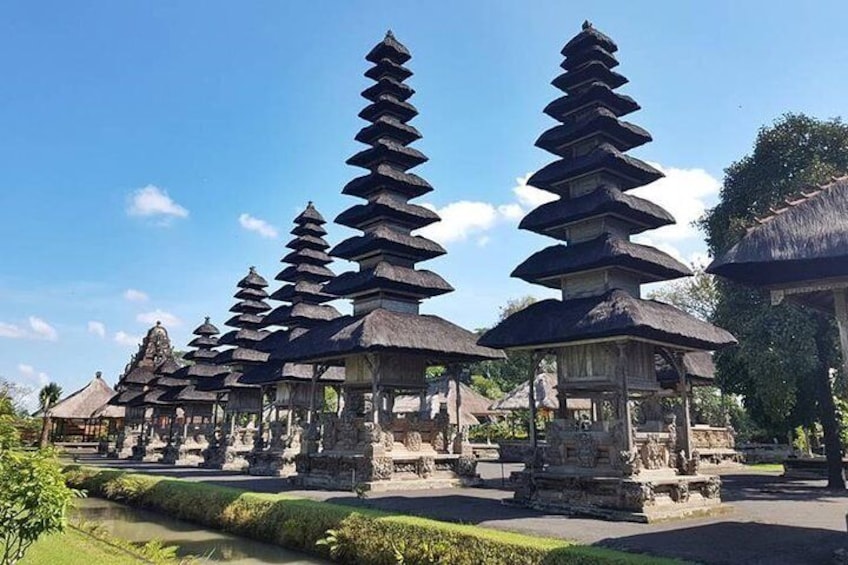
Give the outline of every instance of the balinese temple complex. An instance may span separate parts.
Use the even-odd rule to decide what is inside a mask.
[[[563,298],[540,301],[504,320],[479,340],[484,346],[533,352],[538,361],[545,355],[556,355],[560,413],[547,427],[547,456],[535,458],[517,478],[516,501],[535,508],[566,513],[582,513],[622,519],[652,520],[712,511],[720,505],[720,480],[700,473],[692,448],[688,382],[683,365],[683,355],[691,351],[716,349],[735,343],[732,335],[668,305],[640,298],[640,285],[691,275],[689,269],[662,251],[632,242],[630,236],[675,222],[667,211],[627,192],[661,178],[662,172],[625,153],[652,140],[647,131],[619,118],[640,109],[633,99],[614,91],[628,80],[615,71],[617,45],[586,22],[581,32],[563,47],[564,70],[552,83],[565,94],[545,107],[545,113],[560,123],[541,135],[535,145],[556,155],[558,159],[535,173],[527,184],[557,195],[558,199],[534,209],[520,223],[521,228],[565,242],[539,251],[518,266],[511,274],[528,282],[561,290]],[[683,422],[670,413],[637,420],[634,405],[667,394],[678,395],[683,406]],[[654,355],[661,354],[679,372],[675,390],[666,393],[657,378]],[[565,413],[568,397],[591,399],[593,406],[591,419],[569,419]]]
[[[183,383],[173,376],[183,365],[172,355],[156,367],[154,371],[154,378],[150,380],[144,393],[129,402],[129,408],[144,410],[146,417],[142,420],[141,435],[133,448],[132,459],[139,461],[152,462],[158,462],[162,460],[165,450],[171,443],[174,432],[175,421],[177,417],[176,406],[167,400],[167,395],[174,389],[180,388]]]
[[[269,398],[267,442],[264,416],[259,423],[259,438],[248,458],[250,474],[286,477],[296,474],[295,459],[302,451],[317,450],[318,421],[316,414],[324,405],[324,388],[327,384],[340,386],[344,371],[339,367],[319,367],[276,359],[249,369],[239,379],[239,383],[260,386],[264,392],[261,399]],[[264,350],[273,351],[320,324],[342,316],[333,306],[324,304],[335,298],[324,292],[323,286],[335,276],[328,266],[333,260],[326,252],[330,245],[323,239],[327,231],[322,227],[326,222],[310,201],[305,210],[295,218],[291,233],[294,237],[286,246],[289,251],[281,260],[285,266],[275,278],[284,284],[268,298],[283,303],[267,314],[263,319],[266,329],[275,326],[281,328],[266,337],[262,344]],[[285,416],[281,419],[281,410]]]
[[[432,417],[424,408],[427,390],[425,371],[430,365],[443,365],[456,372],[456,364],[503,357],[501,353],[476,344],[474,334],[435,316],[419,314],[420,301],[452,291],[452,287],[436,273],[415,268],[417,263],[443,255],[445,251],[439,244],[410,232],[439,221],[438,215],[425,207],[408,202],[433,190],[429,183],[408,170],[428,160],[421,152],[407,146],[422,136],[409,122],[418,114],[409,100],[414,92],[404,81],[413,74],[404,64],[412,57],[390,32],[365,57],[373,66],[364,74],[375,82],[362,93],[369,104],[358,115],[369,123],[355,138],[369,146],[349,159],[348,164],[363,168],[368,172],[346,184],[342,193],[365,200],[338,215],[336,223],[363,232],[336,245],[330,255],[359,263],[359,271],[342,273],[323,288],[326,293],[353,300],[353,314],[320,324],[271,354],[278,361],[344,366],[342,414],[324,414],[321,430],[321,451],[301,454],[297,462],[298,480],[307,486],[351,489],[425,488],[477,482],[476,465],[462,427],[452,431],[447,414]],[[393,399],[403,393],[421,397],[421,411],[402,417],[393,413]]]
[[[168,444],[163,453],[162,462],[170,464],[197,466],[203,461],[202,452],[208,448],[208,437],[213,430],[217,407],[217,397],[215,392],[201,390],[197,388],[228,370],[215,364],[218,330],[207,316],[203,323],[193,331],[194,338],[188,344],[191,349],[182,358],[189,363],[178,370],[171,376],[181,382],[181,386],[169,390],[162,396],[162,400],[175,406],[175,420],[172,424]]]
[[[199,390],[227,394],[223,432],[217,435],[205,451],[203,466],[228,470],[246,470],[248,466],[247,455],[253,449],[257,419],[261,419],[262,393],[260,387],[240,383],[239,379],[246,370],[268,360],[268,354],[262,350],[262,343],[270,334],[265,328],[264,315],[272,308],[266,303],[268,282],[251,267],[247,275],[237,283],[238,289],[234,297],[238,300],[230,310],[234,314],[225,324],[232,329],[218,338],[218,345],[229,347],[216,354],[214,364],[230,367],[230,372],[224,372],[198,385]]]
[[[82,388],[62,399],[48,409],[46,417],[50,418],[50,441],[54,443],[71,442],[99,442],[115,435],[122,425],[125,415],[125,407],[109,405],[108,401],[115,396],[115,391],[103,380],[101,372],[97,372],[94,378]]]

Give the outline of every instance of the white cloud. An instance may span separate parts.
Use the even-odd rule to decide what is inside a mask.
[[[494,205],[484,202],[458,201],[437,209],[431,204],[422,204],[426,207],[438,213],[442,221],[420,229],[418,234],[443,244],[466,240],[469,236],[479,234],[488,230],[495,224],[498,218],[498,212]]]
[[[498,211],[501,216],[508,220],[517,221],[521,219],[525,214],[525,210],[518,204],[512,203],[514,204],[507,204],[498,206]]]
[[[24,329],[17,325],[8,323],[0,322],[0,337],[10,338],[14,339],[18,339],[27,337],[27,333]]]
[[[264,220],[252,216],[246,213],[242,213],[238,219],[240,224],[244,229],[258,233],[260,236],[273,239],[277,237],[278,233],[277,229]]]
[[[177,218],[184,218],[189,215],[189,211],[185,208],[178,204],[168,195],[166,191],[153,185],[148,185],[134,191],[131,196],[127,211],[129,216],[150,217],[164,216],[166,219]]]
[[[139,336],[134,336],[127,333],[123,331],[119,331],[115,333],[113,340],[117,343],[121,345],[128,346],[137,346],[143,339]]]
[[[135,289],[130,288],[123,293],[123,297],[128,301],[133,302],[144,302],[148,300],[149,296],[145,292]]]
[[[138,314],[136,317],[137,321],[143,323],[151,325],[155,324],[156,322],[160,322],[166,326],[178,326],[182,324],[182,320],[173,314],[157,308],[156,310]]]
[[[106,328],[104,323],[97,321],[89,321],[87,325],[87,329],[89,333],[99,336],[100,338],[104,338],[106,334]]]
[[[533,173],[527,173],[525,176],[516,178],[517,186],[513,188],[513,192],[521,206],[529,211],[530,210],[548,202],[556,200],[558,196],[552,193],[538,189],[527,184],[529,179]]]
[[[35,381],[41,386],[43,386],[49,383],[49,376],[44,372],[38,371],[31,365],[19,363],[17,368],[21,376],[28,380]]]
[[[29,316],[29,324],[35,338],[51,341],[56,341],[58,338],[58,334],[55,328],[42,319],[34,316]]]

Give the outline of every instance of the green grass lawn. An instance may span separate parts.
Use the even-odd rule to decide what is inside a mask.
[[[121,549],[113,547],[82,532],[69,527],[62,533],[43,537],[31,546],[24,559],[20,561],[20,565],[135,565],[145,562],[132,556]]]
[[[778,463],[758,463],[756,464],[746,464],[746,468],[759,471],[768,472],[783,472],[784,469],[782,464]]]

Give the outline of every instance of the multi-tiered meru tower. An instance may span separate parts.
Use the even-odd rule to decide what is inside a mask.
[[[730,334],[668,305],[640,298],[640,285],[691,275],[686,267],[659,249],[631,242],[630,236],[675,222],[661,207],[627,192],[663,177],[659,170],[625,153],[652,140],[646,131],[619,118],[640,109],[633,99],[614,91],[628,80],[611,69],[617,66],[615,42],[585,22],[582,31],[562,48],[564,72],[552,84],[566,94],[545,107],[545,113],[561,123],[542,134],[536,144],[559,158],[533,175],[527,183],[560,197],[528,213],[519,227],[566,242],[540,251],[519,265],[511,274],[526,281],[562,290],[562,300],[543,300],[510,317],[482,337],[479,343],[491,347],[533,351],[537,357],[549,353],[557,356],[560,417],[547,427],[547,460],[536,459],[520,476],[516,499],[536,508],[645,520],[709,511],[720,503],[718,478],[698,474],[689,441],[688,390],[682,356],[689,350],[714,350],[735,342]],[[655,355],[663,355],[682,375],[677,388],[685,407],[683,423],[657,409],[656,397],[662,394],[655,370]],[[585,422],[565,419],[566,396],[592,399],[593,417]]]
[[[250,474],[286,477],[295,474],[295,459],[302,451],[317,451],[317,423],[316,412],[323,408],[324,388],[327,384],[339,386],[343,379],[343,370],[336,366],[323,371],[317,366],[288,362],[283,358],[274,358],[249,370],[238,381],[242,383],[261,386],[273,404],[268,411],[269,427],[268,441],[257,442],[248,458]],[[310,201],[305,210],[296,217],[291,234],[295,236],[286,246],[290,251],[280,261],[287,266],[274,278],[284,284],[268,298],[284,303],[264,316],[264,327],[280,327],[263,341],[262,348],[269,352],[280,350],[286,343],[319,325],[342,316],[335,308],[325,303],[336,298],[324,292],[323,286],[335,276],[328,266],[333,260],[327,253],[329,245],[325,240],[324,219]],[[264,420],[260,420],[260,431],[265,428]],[[285,419],[279,418],[282,410]]]
[[[432,418],[427,413],[407,418],[396,417],[391,407],[396,394],[426,395],[425,369],[431,365],[445,365],[501,357],[497,351],[475,345],[475,335],[440,318],[418,313],[421,300],[453,291],[451,286],[436,273],[415,268],[417,263],[445,254],[441,245],[411,232],[440,220],[434,212],[409,201],[433,190],[430,184],[408,170],[428,160],[421,152],[408,146],[422,135],[407,123],[418,114],[409,100],[414,91],[404,82],[413,73],[403,65],[411,58],[407,49],[390,33],[365,56],[373,66],[364,74],[375,82],[361,94],[370,102],[359,116],[369,122],[355,138],[369,146],[349,159],[347,163],[369,171],[345,185],[342,193],[367,200],[341,213],[335,222],[364,232],[337,244],[331,255],[359,263],[359,271],[343,273],[324,287],[326,292],[353,300],[353,314],[319,325],[280,350],[278,358],[324,365],[344,365],[343,414],[326,416],[322,429],[322,452],[305,454],[298,460],[298,475],[306,485],[346,488],[359,484],[364,488],[409,488],[456,484],[476,480],[475,463],[466,444],[453,440],[446,414]]]
[[[269,283],[251,266],[248,274],[237,283],[238,289],[234,296],[237,302],[229,309],[234,315],[224,323],[233,330],[222,335],[218,340],[218,345],[228,347],[215,355],[215,364],[228,367],[229,371],[198,385],[201,390],[217,392],[222,398],[226,397],[224,430],[213,437],[208,448],[204,452],[204,467],[232,470],[246,470],[248,465],[246,457],[253,447],[255,430],[255,419],[261,416],[262,399],[260,387],[240,383],[239,379],[246,370],[268,360],[268,354],[262,350],[262,343],[270,333],[264,329],[264,314],[272,308],[264,301],[268,298],[266,289]],[[252,418],[246,427],[239,424],[238,417],[243,414]]]
[[[169,442],[163,453],[162,463],[191,466],[199,465],[203,460],[202,452],[208,448],[208,439],[214,432],[214,423],[217,407],[216,392],[202,390],[198,388],[227,371],[226,367],[219,366],[215,362],[219,331],[210,321],[210,317],[205,317],[204,322],[192,331],[194,336],[188,345],[191,349],[182,358],[191,363],[178,369],[172,376],[182,382],[183,386],[168,391],[161,399],[176,406],[177,428],[170,435]]]

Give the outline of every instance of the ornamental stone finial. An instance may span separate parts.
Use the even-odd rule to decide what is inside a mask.
[[[588,20],[584,20],[582,27],[583,30],[591,29],[593,28],[593,24],[589,21]]]

